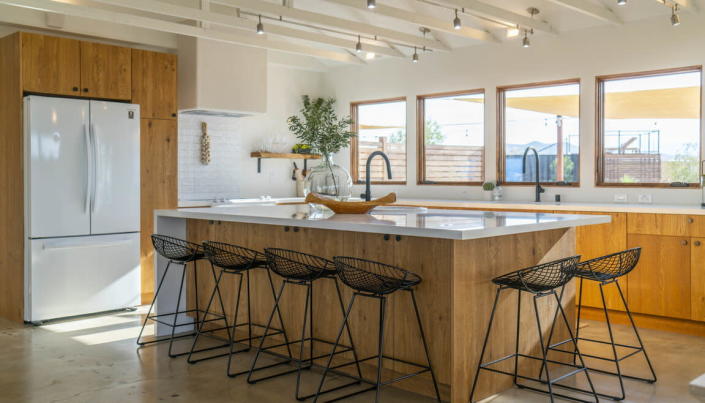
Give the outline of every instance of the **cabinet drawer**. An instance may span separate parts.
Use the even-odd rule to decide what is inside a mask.
[[[694,219],[688,215],[670,214],[628,213],[628,219],[627,232],[631,234],[657,235],[678,236],[690,236],[690,230],[694,223]],[[705,224],[702,228],[705,229]]]

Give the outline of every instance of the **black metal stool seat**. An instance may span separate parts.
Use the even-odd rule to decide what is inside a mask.
[[[369,387],[341,396],[329,401],[336,401],[370,391],[375,390],[375,402],[379,401],[381,387],[425,373],[430,372],[437,400],[441,401],[439,388],[431,362],[430,356],[416,300],[414,287],[421,283],[422,279],[419,275],[395,266],[365,259],[338,256],[334,257],[339,279],[354,291],[330,354],[318,387],[314,400],[315,403],[321,394],[328,373],[333,372],[340,375],[335,369],[355,364],[359,367],[359,363],[375,359],[377,360],[377,376],[375,380],[364,379],[361,375],[357,377],[346,374],[341,375],[370,385]],[[387,296],[397,291],[406,291],[410,293],[419,329],[420,336],[427,363],[420,364],[389,356],[384,354],[384,331],[385,325]],[[337,351],[342,334],[354,305],[356,297],[376,298],[380,302],[379,313],[378,353],[372,356],[359,359],[355,356],[353,361],[332,366],[332,361]],[[382,381],[383,359],[400,362],[418,368],[415,372],[402,375],[390,380]]]
[[[620,286],[618,279],[630,272],[635,268],[639,260],[641,249],[638,247],[592,259],[579,263],[576,270],[576,276],[580,278],[580,289],[578,299],[577,327],[575,340],[611,346],[612,353],[610,358],[603,355],[587,354],[583,353],[584,357],[615,363],[615,371],[601,369],[590,366],[591,371],[618,377],[621,395],[612,395],[604,393],[598,393],[599,396],[615,400],[622,400],[626,397],[623,380],[624,378],[651,383],[656,382],[657,378],[653,367],[644,346]],[[598,282],[608,332],[609,340],[580,337],[580,320],[582,308],[583,280],[594,281]],[[624,344],[615,342],[603,288],[609,284],[615,284],[639,345]],[[651,374],[651,378],[646,378],[623,374],[620,362],[639,353],[643,353]],[[553,327],[548,337],[549,349],[570,354],[573,352],[559,348],[571,340],[564,340],[552,345]],[[617,351],[617,347],[630,350],[620,356]],[[561,297],[565,291],[561,290]]]
[[[213,268],[219,268],[220,272],[216,279],[214,288],[207,306],[208,311],[217,295],[224,314],[224,305],[220,293],[220,285],[224,274],[238,275],[238,285],[232,325],[226,327],[228,342],[210,349],[229,347],[228,352],[208,356],[204,358],[194,359],[193,355],[206,349],[197,350],[196,346],[204,326],[207,321],[205,315],[199,324],[188,359],[191,364],[201,361],[225,356],[229,356],[226,374],[230,377],[234,377],[248,372],[249,371],[231,372],[233,354],[249,351],[252,347],[252,341],[261,337],[253,335],[253,327],[265,328],[264,325],[253,323],[251,319],[250,286],[250,280],[249,271],[258,268],[267,269],[266,256],[261,252],[233,244],[211,241],[204,241],[202,245],[204,251]],[[246,281],[247,299],[247,321],[238,323],[238,319],[243,281],[243,276]],[[237,339],[236,334],[239,327],[247,326],[247,336]],[[276,297],[271,275],[267,270],[268,278],[273,297]],[[234,351],[235,344],[247,342],[247,347]],[[271,335],[281,334],[284,330],[272,329]]]
[[[499,286],[497,290],[480,356],[476,370],[469,399],[472,403],[481,370],[512,376],[515,385],[521,388],[548,394],[552,403],[556,397],[589,403],[594,401],[581,399],[574,396],[555,393],[553,389],[557,387],[592,395],[595,402],[599,401],[587,368],[583,360],[583,356],[580,352],[570,324],[561,305],[561,300],[555,290],[566,285],[574,276],[579,256],[573,256],[522,269],[495,278],[491,281]],[[517,311],[515,352],[504,357],[487,362],[483,362],[499,299],[502,292],[508,289],[517,289]],[[580,358],[580,365],[561,362],[547,358],[548,348],[544,341],[537,300],[552,295],[558,305],[554,322],[559,312],[568,330],[570,337],[568,341],[573,341],[574,351],[574,357]],[[521,301],[523,291],[533,294],[533,305],[542,355],[537,357],[519,352],[520,339]],[[518,374],[518,358],[523,358],[541,361],[542,365],[538,378]],[[575,387],[558,383],[562,380],[584,372],[591,390],[585,390]],[[549,372],[548,363],[572,367],[572,370],[560,376],[552,378]],[[492,366],[509,359],[514,359],[514,368],[513,372],[496,369]],[[546,390],[520,383],[518,379],[533,381],[547,386]],[[546,380],[542,379],[544,370],[546,374]]]
[[[311,369],[315,365],[315,360],[328,357],[328,354],[314,355],[314,342],[331,345],[335,343],[315,337],[314,333],[313,312],[313,282],[325,279],[332,280],[335,284],[337,296],[341,312],[345,313],[342,298],[336,275],[337,271],[334,263],[324,258],[317,256],[286,249],[276,248],[265,248],[265,254],[269,269],[283,278],[279,292],[275,294],[275,303],[265,327],[265,333],[260,339],[260,343],[250,368],[247,381],[252,384],[265,380],[297,372],[297,381],[295,397],[299,400],[306,400],[315,394],[301,395],[301,379],[302,371]],[[301,337],[297,340],[290,340],[284,331],[284,342],[264,347],[265,339],[275,333],[269,333],[275,313],[280,313],[279,307],[284,290],[287,285],[305,286],[307,291],[305,305]],[[333,351],[335,355],[351,352],[357,367],[358,378],[361,378],[361,369],[357,360],[357,355],[346,318],[344,326],[347,330],[350,346],[343,345],[339,351]],[[256,372],[286,364],[294,364],[296,368],[257,378],[252,377]],[[278,358],[282,358],[286,361],[257,367],[257,363],[262,352]],[[356,380],[320,393],[326,393],[345,388],[360,383]],[[295,344],[299,344],[299,355],[297,359],[292,355],[291,346]],[[271,350],[281,347],[286,347],[288,355],[281,354]],[[308,357],[304,357],[305,343],[309,344]],[[282,329],[286,328],[280,314],[279,319]],[[306,337],[307,327],[309,335]]]
[[[151,237],[155,252],[169,260],[153,298],[137,339],[137,345],[142,346],[153,343],[169,340],[169,357],[176,357],[191,353],[189,351],[178,353],[172,353],[174,339],[197,336],[197,330],[177,336],[175,332],[177,328],[195,325],[190,322],[178,323],[179,315],[195,315],[195,323],[205,322],[224,321],[226,326],[207,330],[211,332],[227,329],[227,321],[225,316],[209,312],[210,306],[204,310],[200,309],[198,303],[198,277],[197,262],[205,258],[205,252],[201,245],[177,238],[165,235],[153,234]],[[173,313],[164,313],[153,315],[151,313],[172,264],[183,266],[176,307]],[[195,292],[195,308],[182,310],[180,306],[186,272],[188,263],[193,263]],[[148,321],[153,321],[171,327],[171,336],[156,337],[152,340],[146,341],[141,341],[144,330]],[[161,318],[173,316],[173,320],[169,322]],[[219,347],[210,347],[197,352],[212,350]],[[216,279],[215,271],[211,270],[214,280]],[[215,288],[214,294],[217,290],[220,297],[219,289]],[[206,319],[210,315],[211,319]]]

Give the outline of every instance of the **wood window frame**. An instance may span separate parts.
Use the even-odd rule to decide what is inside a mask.
[[[454,186],[478,186],[484,184],[485,172],[485,158],[483,158],[481,181],[427,181],[425,178],[426,173],[425,160],[425,100],[430,99],[462,95],[472,95],[483,94],[483,109],[485,106],[485,88],[477,89],[453,91],[421,95],[417,95],[416,122],[417,156],[417,185],[431,185]],[[484,142],[484,129],[483,132],[483,148],[485,147]],[[483,116],[483,128],[484,126],[484,114]]]
[[[668,183],[613,183],[604,181],[604,155],[603,151],[604,121],[604,82],[623,79],[659,76],[679,73],[699,71],[701,75],[700,90],[700,109],[698,137],[699,141],[698,147],[699,155],[698,160],[700,161],[698,170],[700,175],[702,175],[702,100],[703,89],[702,91],[703,70],[702,65],[694,65],[685,67],[661,69],[637,72],[595,76],[595,144],[595,187],[620,188],[654,188],[687,189],[700,188],[700,183],[689,183],[688,186],[674,186]]]
[[[363,184],[366,182],[359,177],[359,161],[358,157],[359,151],[359,141],[357,135],[359,131],[358,107],[362,105],[390,103],[404,101],[408,107],[407,96],[402,96],[398,97],[386,98],[373,100],[355,101],[350,103],[350,114],[352,121],[352,132],[356,134],[351,140],[350,145],[350,168],[353,184]],[[406,169],[406,177],[404,181],[371,181],[371,184],[380,185],[406,185],[408,180],[408,163]],[[408,150],[408,132],[405,143],[405,155]],[[405,133],[407,132],[406,127],[406,115],[405,118]]]
[[[500,86],[497,87],[497,141],[496,145],[497,173],[497,180],[501,182],[502,186],[535,186],[535,182],[508,182],[504,180],[506,171],[506,166],[504,145],[505,141],[505,113],[504,109],[505,105],[505,92],[510,90],[535,88],[576,84],[579,86],[579,113],[582,108],[581,101],[582,86],[580,78],[564,79],[523,84]],[[578,169],[577,182],[540,182],[541,186],[552,187],[580,187],[580,169]],[[579,126],[578,138],[579,142],[582,135],[581,130]],[[580,151],[577,158],[580,160]]]

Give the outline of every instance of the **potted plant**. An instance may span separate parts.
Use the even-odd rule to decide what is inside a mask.
[[[352,193],[352,180],[350,174],[343,168],[333,162],[332,156],[343,148],[349,146],[351,139],[356,135],[349,130],[353,120],[348,116],[339,118],[335,112],[335,98],[311,98],[307,95],[302,96],[303,106],[300,112],[300,116],[290,116],[287,121],[290,130],[298,139],[303,144],[309,145],[313,153],[321,154],[323,159],[321,164],[313,168],[307,176],[304,193],[312,192],[342,200],[348,199]]]
[[[501,186],[499,181],[495,182],[497,183],[491,182],[487,182],[483,183],[482,188],[485,193],[485,200],[501,201],[503,198],[503,187]]]

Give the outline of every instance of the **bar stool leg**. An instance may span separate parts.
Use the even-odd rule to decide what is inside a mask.
[[[513,383],[517,386],[518,362],[519,357],[520,333],[521,306],[521,300],[522,294],[520,290],[517,294],[517,309],[516,328],[515,351],[514,370],[514,374]],[[541,374],[539,374],[540,379]],[[553,331],[553,328],[550,330]]]
[[[621,396],[615,396],[614,398],[617,400],[623,400],[625,397],[625,393],[624,386],[619,358],[617,354],[614,338],[604,293],[604,283],[600,283],[599,287],[601,298],[603,305],[603,311],[605,316],[611,348],[612,350],[621,392]]]
[[[275,303],[276,311],[281,326],[282,332],[286,345],[287,352],[290,360],[293,358],[287,334],[286,333],[283,319],[280,308],[278,303]],[[277,300],[277,296],[275,290],[270,270],[266,270],[267,272],[271,290],[274,299]],[[283,293],[283,286],[282,291]],[[265,334],[266,336],[266,331]]]
[[[195,260],[193,261],[194,269],[194,289],[195,303],[196,323],[200,323],[200,311],[199,307],[198,288],[198,272],[197,261]],[[204,317],[206,316],[204,313]]]
[[[315,395],[312,403],[316,403],[320,395],[327,375],[330,369],[335,352],[339,344],[344,330],[348,322],[349,316],[352,310],[357,294],[353,293],[349,304],[347,309],[344,314],[344,318],[342,323],[340,327],[334,344],[329,356]],[[359,362],[358,365],[359,368]]]
[[[576,321],[576,325],[575,340],[579,340],[580,327],[580,323],[582,308],[582,304],[583,290],[584,282],[582,277],[580,277],[580,290],[578,299],[578,303]],[[566,286],[564,285],[561,292],[561,299],[562,301],[563,292]],[[573,359],[573,364],[576,365],[576,357],[574,354]]]
[[[205,313],[199,322],[196,329],[196,333],[193,341],[191,347],[187,360],[188,364],[193,364],[201,360],[193,360],[192,357],[199,338],[206,320],[206,316]],[[215,287],[209,299],[209,301],[206,307],[206,312],[209,312],[219,283],[222,277],[222,270],[220,274],[215,281]],[[228,328],[227,319],[226,321],[226,329]],[[228,337],[230,334],[228,331]]]
[[[440,393],[435,374],[433,368],[426,339],[421,320],[418,308],[414,290],[410,289],[411,296],[421,337],[427,361],[431,375],[436,395],[437,401],[441,403],[441,398]]]
[[[246,280],[247,302],[247,307],[248,329],[248,344],[250,350],[252,347],[252,324],[251,309],[250,276],[250,269],[246,273]]]
[[[230,334],[229,347],[227,368],[226,373],[229,377],[234,377],[243,373],[238,373],[234,374],[230,372],[232,361],[233,355],[242,352],[249,350],[249,345],[247,348],[236,351],[234,351],[234,347],[236,340],[236,333],[239,314],[239,310],[241,295],[243,277],[242,273],[238,273],[239,277],[237,294],[237,298],[235,306],[234,315],[232,325],[232,331]]]
[[[278,294],[275,294],[275,301],[274,306],[270,314],[266,325],[264,333],[260,339],[260,342],[256,352],[255,356],[252,361],[250,369],[248,372],[247,382],[250,384],[253,384],[262,379],[256,380],[252,379],[253,373],[257,370],[256,365],[263,348],[265,340],[269,332],[275,313],[278,312],[279,303],[286,285],[286,281],[283,281]],[[282,322],[282,328],[284,327]],[[264,369],[264,367],[258,369]]]
[[[628,307],[627,302],[624,296],[618,281],[616,285],[622,301],[636,337],[639,343],[640,348],[641,348],[652,375],[652,379],[647,379],[632,377],[627,377],[629,378],[644,381],[649,383],[653,383],[657,381],[657,377],[651,362],[649,358],[645,348],[632,316],[631,312]]]
[[[312,307],[311,299],[312,289],[312,283],[309,282],[306,286],[307,291],[306,296],[302,328],[300,342],[299,356],[297,362],[297,375],[295,396],[300,400],[300,390],[301,374],[302,370],[310,368],[313,362],[305,368],[303,367],[304,357],[304,351],[307,323],[307,322],[311,323],[309,311]],[[311,340],[309,340],[310,344],[313,345],[313,334],[311,330],[310,336]],[[310,358],[314,357],[311,353]]]
[[[548,392],[550,399],[551,403],[554,403],[554,398],[551,380],[549,370],[547,363],[547,352],[544,346],[545,346],[541,326],[540,317],[538,309],[537,300],[538,295],[534,295],[533,299],[533,303],[536,322],[539,339],[542,355],[543,365],[545,369],[547,382]],[[560,307],[560,301],[559,304]]]
[[[380,297],[379,318],[379,327],[380,325],[378,340],[378,355],[377,359],[378,363],[377,377],[375,395],[375,403],[379,402],[379,397],[381,388],[383,364],[384,340],[384,335],[386,307],[386,297]]]
[[[475,392],[479,376],[487,346],[490,333],[495,315],[498,302],[502,287],[498,287],[492,309],[488,325],[483,344],[480,357],[479,357],[474,379],[469,398],[470,403],[471,402]]]
[[[350,343],[352,351],[353,358],[355,362],[358,375],[358,378],[362,379],[362,375],[361,368],[359,362],[357,353],[350,328],[347,318],[342,296],[338,282],[338,280],[334,278],[333,280],[335,284],[336,288],[337,295],[341,312],[344,317],[344,323]]]
[[[166,277],[170,267],[172,261],[169,261],[166,267],[163,275],[160,281],[156,291],[154,295],[148,311],[143,322],[143,324],[137,339],[137,343],[139,346],[158,341],[162,340],[156,340],[149,342],[140,342],[142,335],[148,321],[153,308]]]
[[[169,357],[174,358],[187,353],[179,354],[173,354],[172,351],[174,337],[177,324],[180,305],[180,301],[183,291],[183,287],[185,278],[186,270],[186,264],[182,264],[182,273],[177,302],[176,310],[174,314],[174,318],[169,345],[168,353]]]
[[[599,402],[599,398],[589,374],[589,370],[585,364],[584,359],[578,347],[577,340],[573,335],[570,324],[564,311],[561,304],[561,301],[555,291],[552,292],[556,300],[557,305],[567,329],[575,347],[576,354],[580,361],[580,366],[583,368],[592,393],[595,399],[595,402]],[[538,320],[538,311],[536,311],[537,318]],[[534,300],[535,308],[536,306],[536,300]],[[548,367],[546,367],[547,373],[548,375]],[[550,382],[549,387],[550,389]]]

